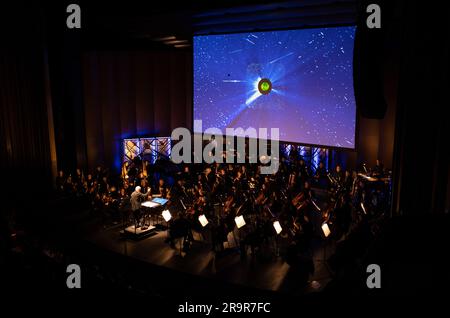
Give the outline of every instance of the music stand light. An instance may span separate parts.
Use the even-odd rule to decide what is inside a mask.
[[[162,213],[162,215],[165,221],[168,222],[172,217],[172,216],[169,210],[164,210]]]
[[[273,224],[273,226],[277,234],[280,234],[282,232],[282,228],[279,222],[280,221],[274,221]]]
[[[246,223],[243,216],[241,215],[236,217],[235,218],[235,222],[238,228],[238,229],[246,225]]]
[[[330,229],[327,223],[323,223],[321,227],[323,232],[326,238],[327,237],[331,234],[331,233]]]
[[[201,225],[204,227],[209,223],[205,215],[203,214],[199,216],[198,219]]]

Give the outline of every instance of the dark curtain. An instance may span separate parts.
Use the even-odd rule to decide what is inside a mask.
[[[395,183],[394,208],[397,213],[410,214],[441,213],[448,208],[446,197],[448,193],[448,177],[450,161],[449,150],[449,130],[450,122],[448,114],[448,93],[450,86],[450,48],[449,44],[450,32],[448,21],[448,13],[436,6],[424,6],[409,1],[404,3],[403,16],[402,58],[400,67],[398,104],[396,130],[395,153]],[[420,23],[412,23],[408,21],[420,21]]]
[[[11,195],[19,195],[25,191],[29,198],[42,194],[51,187],[51,160],[45,89],[45,65],[42,22],[39,9],[34,10],[32,5],[29,9],[20,11],[19,7],[13,7],[5,6],[4,11],[4,17],[0,26],[1,30],[11,30],[15,32],[7,32],[3,38],[0,50],[0,149],[1,171],[2,193],[8,197],[5,203],[13,202]],[[10,19],[18,16],[19,12],[22,19]]]

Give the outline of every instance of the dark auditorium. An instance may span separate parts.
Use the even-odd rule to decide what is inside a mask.
[[[19,0],[2,3],[0,25],[0,139],[1,143],[0,286],[2,300],[19,303],[14,310],[31,309],[45,313],[66,304],[75,310],[123,310],[127,316],[180,315],[188,312],[197,316],[249,314],[268,316],[338,313],[363,315],[375,308],[386,314],[391,307],[403,310],[424,306],[430,310],[447,305],[450,293],[450,158],[449,143],[450,33],[448,12],[442,3],[399,0],[231,0],[153,1]]]

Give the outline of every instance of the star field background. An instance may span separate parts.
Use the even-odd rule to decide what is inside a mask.
[[[203,120],[203,130],[210,127],[220,128],[225,134],[225,127],[280,128],[280,140],[309,144],[350,148],[354,148],[356,109],[353,90],[353,73],[352,64],[355,28],[351,27],[327,28],[217,35],[194,37],[194,118]],[[261,78],[268,78],[272,83],[272,91],[266,95],[261,95],[256,87]]]

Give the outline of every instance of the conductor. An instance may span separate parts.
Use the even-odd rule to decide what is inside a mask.
[[[141,217],[141,204],[147,197],[150,193],[151,191],[150,187],[148,188],[146,193],[144,195],[141,191],[141,187],[137,186],[134,191],[131,195],[130,200],[132,212],[136,223],[138,224]]]

